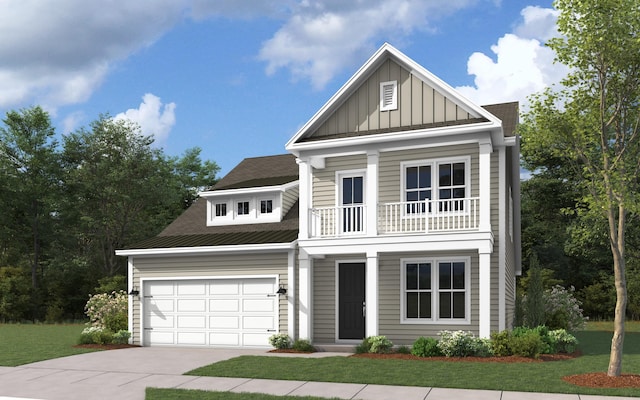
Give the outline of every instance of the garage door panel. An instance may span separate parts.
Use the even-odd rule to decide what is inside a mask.
[[[189,316],[179,315],[177,318],[177,328],[195,328],[206,329],[206,316]]]
[[[210,326],[216,329],[240,329],[240,318],[237,316],[215,316],[210,318]]]
[[[206,312],[206,299],[178,299],[177,312]]]
[[[242,305],[243,303],[243,308],[242,308],[244,312],[271,312],[275,311],[275,303],[274,298],[260,298],[258,299],[244,299]]]
[[[206,295],[206,284],[202,282],[190,281],[186,282],[179,282],[177,285],[177,291],[178,295],[184,295],[188,296],[193,295]]]
[[[232,347],[269,347],[268,338],[278,330],[278,297],[275,293],[276,278],[249,278],[158,281],[148,280],[143,286],[145,296],[143,321],[145,330],[144,343],[148,345],[219,346]]]

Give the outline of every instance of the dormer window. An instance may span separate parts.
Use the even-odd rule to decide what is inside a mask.
[[[389,111],[398,109],[397,100],[397,81],[389,81],[380,83],[380,111]]]
[[[249,201],[241,201],[237,203],[237,214],[238,216],[245,215],[249,215],[250,211],[250,206]]]
[[[269,214],[273,212],[273,200],[268,199],[270,200],[261,200],[260,203],[260,213],[263,214]]]
[[[215,216],[218,217],[223,217],[227,216],[227,204],[225,203],[219,203],[215,204]]]

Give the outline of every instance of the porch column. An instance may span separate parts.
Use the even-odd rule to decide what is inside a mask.
[[[131,333],[129,340],[129,344],[136,344],[136,339],[134,335],[139,333],[134,332],[134,301],[140,301],[140,297],[130,295],[128,303],[128,329]],[[128,283],[127,293],[129,293],[133,290],[134,284],[133,267],[134,269],[134,260],[133,256],[127,256],[127,271],[128,277],[127,281]],[[142,297],[142,288],[138,288],[140,295]],[[139,340],[137,343],[141,343],[142,339],[141,334]],[[142,317],[143,316],[139,315],[138,317],[141,321]]]
[[[483,338],[489,338],[491,331],[491,276],[491,253],[481,252],[479,254],[479,336]]]
[[[377,336],[378,334],[379,306],[378,308],[379,279],[378,256],[377,252],[367,252],[366,275],[365,297],[366,307],[366,311],[365,315],[366,321],[366,327],[365,336]]]
[[[377,224],[378,202],[378,175],[379,153],[378,151],[371,151],[367,153],[366,193],[366,216],[367,236],[376,236],[378,233]]]
[[[312,180],[311,167],[307,160],[298,158],[296,161],[299,167],[299,239],[303,240],[309,238],[309,211],[311,203],[311,184]]]
[[[312,291],[312,271],[313,261],[304,250],[300,250],[299,255],[299,338],[312,341]]]
[[[287,325],[288,334],[294,341],[297,337],[296,332],[296,314],[295,310],[296,294],[296,263],[295,250],[293,249],[288,252],[287,282],[287,306],[288,318]]]
[[[491,232],[491,162],[492,144],[490,140],[480,142],[479,147],[479,212],[480,216],[479,227],[480,231]]]

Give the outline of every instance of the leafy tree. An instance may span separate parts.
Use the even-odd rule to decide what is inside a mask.
[[[59,157],[55,135],[48,113],[38,106],[33,108],[7,112],[4,121],[5,127],[0,128],[0,172],[3,177],[1,184],[3,188],[0,200],[5,220],[1,232],[5,245],[10,241],[14,248],[13,259],[5,262],[21,262],[16,259],[23,251],[30,256],[29,263],[31,267],[31,282],[34,289],[38,288],[38,272],[41,267],[42,257],[49,236],[50,239],[55,221],[62,177],[58,162]]]
[[[640,172],[639,156],[640,96],[640,10],[636,0],[556,0],[555,5],[559,11],[558,28],[562,36],[551,40],[548,44],[556,53],[558,61],[568,66],[571,71],[563,81],[561,91],[548,90],[533,98],[531,110],[525,117],[524,139],[531,141],[533,146],[547,149],[555,157],[566,160],[581,181],[582,202],[585,206],[584,210],[596,220],[603,217],[607,222],[607,235],[613,261],[616,292],[616,303],[613,334],[608,375],[617,376],[621,375],[625,316],[627,300],[625,235],[629,216],[637,212],[639,204],[637,195]]]

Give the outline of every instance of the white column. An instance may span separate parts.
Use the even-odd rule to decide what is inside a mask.
[[[491,331],[491,275],[491,253],[480,252],[479,255],[479,336],[483,338],[489,338]]]
[[[312,335],[312,292],[312,260],[304,250],[300,250],[299,257],[299,338],[304,339],[313,340]]]
[[[142,288],[138,288],[139,292],[139,297],[130,295],[128,297],[128,330],[130,331],[131,335],[129,339],[129,344],[134,344],[134,318],[133,314],[134,306],[134,301],[139,301],[142,297]],[[127,261],[128,287],[127,293],[130,293],[134,286],[133,277],[134,260],[133,256],[128,256]],[[139,344],[143,339],[140,332]],[[142,326],[142,321],[140,321],[140,326]],[[138,318],[142,319],[141,314]]]
[[[366,193],[365,199],[366,210],[367,236],[376,236],[378,231],[377,226],[378,200],[378,175],[379,153],[378,151],[371,151],[367,153]]]
[[[300,158],[296,160],[299,166],[299,239],[309,239],[309,211],[311,204],[311,190],[312,180],[311,167],[308,161]]]
[[[295,327],[296,329],[296,315],[295,311],[296,293],[296,271],[295,250],[293,249],[288,251],[287,283],[287,291],[288,331],[288,335],[295,340],[297,337]]]
[[[480,224],[480,231],[491,232],[491,161],[492,145],[490,141],[486,142],[481,142],[479,146],[479,178]]]
[[[365,316],[366,320],[366,336],[378,336],[379,316],[379,305],[378,301],[379,285],[379,279],[378,256],[377,252],[367,252],[366,275],[365,297],[366,307],[366,312]]]

